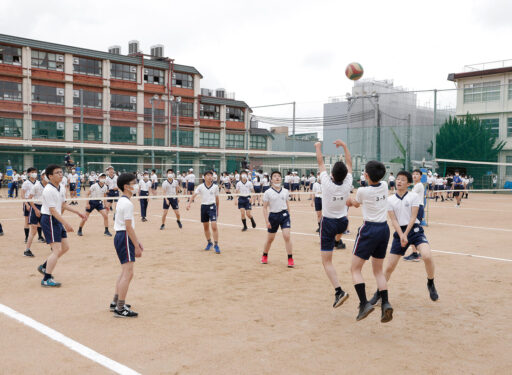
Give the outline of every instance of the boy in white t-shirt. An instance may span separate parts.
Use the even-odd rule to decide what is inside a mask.
[[[163,208],[162,223],[159,230],[163,230],[165,227],[165,223],[167,214],[170,207],[172,208],[175,214],[177,221],[178,226],[181,230],[182,224],[180,220],[179,203],[177,196],[179,188],[179,182],[173,177],[175,177],[172,169],[167,169],[167,179],[162,183],[163,195],[169,197],[163,198]]]
[[[248,180],[247,172],[241,172],[241,179],[236,185],[235,190],[235,194],[238,194],[238,199],[235,203],[236,206],[238,202],[238,207],[241,213],[241,220],[243,224],[242,231],[248,231],[246,215],[251,221],[253,228],[256,228],[256,223],[252,215],[251,194],[255,192],[254,187],[252,182]]]
[[[395,178],[393,174],[393,172],[390,172],[388,179],[388,181],[389,191],[394,192],[395,188]]]
[[[310,199],[312,200],[311,205],[312,208],[314,206],[317,217],[318,227],[315,232],[319,233],[320,231],[320,226],[322,215],[322,192],[320,180],[316,181],[316,178],[314,183],[313,181],[312,189],[312,193]]]
[[[421,223],[424,217],[424,204],[425,190],[422,182],[421,181],[422,174],[422,170],[416,169],[412,173],[412,177],[414,185],[412,191],[418,195],[421,198],[418,213],[418,217]],[[403,260],[408,261],[419,262],[421,258],[421,254],[418,251],[414,245],[411,245],[412,253],[408,256],[404,256]],[[436,198],[437,201],[437,195]]]

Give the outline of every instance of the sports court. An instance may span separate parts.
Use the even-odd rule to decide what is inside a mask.
[[[380,323],[378,309],[361,323],[355,320],[358,302],[350,276],[350,260],[354,237],[362,220],[360,209],[350,208],[349,215],[351,235],[343,236],[348,249],[335,251],[334,260],[342,286],[351,295],[346,303],[337,309],[332,309],[332,289],[321,265],[315,214],[309,200],[291,203],[292,237],[296,267],[288,270],[282,237],[279,233],[269,254],[269,265],[259,264],[265,234],[261,206],[253,209],[258,228],[242,233],[239,212],[233,202],[222,196],[219,213],[221,255],[203,251],[205,242],[200,222],[198,201],[186,212],[184,198],[180,199],[183,229],[179,230],[170,212],[165,231],[160,231],[161,199],[150,200],[147,223],[136,222],[136,230],[145,248],[143,256],[135,263],[135,277],[126,300],[141,314],[134,320],[114,319],[108,308],[119,267],[112,240],[102,235],[102,220],[98,213],[92,214],[82,238],[70,233],[71,250],[60,260],[56,273],[63,286],[58,289],[41,289],[37,265],[50,253],[47,245],[35,243],[32,248],[35,258],[23,257],[21,202],[1,204],[0,218],[6,234],[0,242],[2,262],[0,303],[41,323],[124,367],[117,373],[174,374],[308,374],[352,373],[504,374],[512,364],[510,318],[512,303],[507,296],[512,285],[512,197],[508,194],[478,194],[474,193],[457,210],[452,202],[429,202],[429,226],[424,229],[435,254],[436,282],[440,298],[435,304],[428,297],[423,262],[400,262],[389,284],[390,300],[395,310],[394,320],[387,324]],[[1,373],[72,373],[105,374],[114,372],[103,365],[105,358],[91,360],[4,314],[0,314]],[[363,268],[369,296],[376,287],[370,266]],[[76,230],[80,218],[66,214]]]

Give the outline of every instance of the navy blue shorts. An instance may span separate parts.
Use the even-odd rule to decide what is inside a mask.
[[[360,181],[360,186],[364,187],[368,185],[367,184],[366,181]]]
[[[206,223],[210,221],[215,222],[217,219],[217,209],[216,204],[213,204],[209,205],[201,205],[201,221],[202,223]]]
[[[442,185],[435,185],[434,188],[435,191],[439,191],[444,190],[444,186]]]
[[[293,183],[292,186],[292,191],[299,191],[300,189],[300,184],[298,183]]]
[[[261,193],[262,189],[261,191],[261,186],[254,186],[254,189],[255,193]]]
[[[239,196],[238,199],[238,207],[239,209],[252,210],[251,202],[250,201],[250,197]]]
[[[262,192],[264,193],[271,187],[269,186],[263,186],[262,188]]]
[[[135,248],[126,231],[118,231],[115,235],[114,240],[114,244],[120,263],[124,264],[128,262],[135,262]]]
[[[163,201],[163,209],[166,210],[170,208],[168,207],[172,207],[173,210],[177,210],[179,209],[178,198],[164,198]]]
[[[334,247],[335,237],[336,235],[341,234],[347,229],[348,225],[348,218],[345,216],[341,218],[329,218],[323,217],[320,226],[321,251],[333,251]]]
[[[230,190],[231,186],[231,184],[229,183],[225,183],[224,185],[227,190]]]
[[[366,220],[358,230],[354,246],[353,254],[364,260],[368,260],[370,256],[377,259],[381,259],[385,258],[388,242],[389,242],[390,232],[387,222],[366,222]]]
[[[30,215],[30,207],[28,210],[26,207],[27,204],[23,203],[23,216],[25,217],[29,217]]]
[[[428,184],[428,190],[433,190],[433,184]]]
[[[113,190],[108,190],[107,195],[109,197],[119,197],[119,190],[117,190],[111,189]],[[113,198],[106,201],[110,203],[114,202]]]
[[[284,183],[284,188],[288,190],[290,190],[290,184],[288,183]]]
[[[93,181],[89,181],[89,186],[92,187],[92,185],[93,185],[97,182]]]
[[[155,190],[158,188],[158,182],[153,182],[151,186],[152,189]]]
[[[401,246],[400,239],[396,231],[393,235],[393,239],[390,253],[398,255],[403,256],[410,245],[418,246],[423,243],[428,243],[427,239],[421,226],[415,223],[408,235],[408,244],[404,247]],[[401,226],[403,232],[406,230],[407,226]]]
[[[193,193],[195,185],[193,182],[188,182],[187,185],[187,191],[191,192],[189,191],[192,191]]]
[[[95,210],[99,211],[98,212],[105,209],[101,200],[89,200],[89,204],[90,208],[88,210],[86,207],[86,212],[90,213],[94,211]]]
[[[47,244],[55,243],[53,242],[60,243],[62,240],[62,238],[67,238],[67,233],[63,226],[57,219],[50,215],[42,214],[40,222]]]
[[[315,211],[322,211],[322,198],[320,197],[315,197],[314,200]]]
[[[33,225],[37,225],[40,224],[41,218],[42,217],[37,217],[37,216],[34,210],[32,208],[30,209],[29,224]],[[38,204],[35,204],[36,207],[40,212],[42,205]]]
[[[70,183],[69,186],[69,190],[72,191],[76,191],[76,183]]]
[[[187,183],[186,182],[182,182],[182,187],[184,190],[187,186]]]
[[[460,185],[454,185],[454,190],[464,190],[464,186]],[[457,191],[458,192],[453,192],[453,197],[455,197],[459,196],[459,192]]]
[[[390,181],[389,183],[389,187],[395,187],[395,182],[394,181]]]
[[[422,222],[424,218],[424,207],[425,206],[421,205],[420,204],[417,216],[418,220],[420,220],[420,222]]]
[[[280,226],[282,228],[280,229],[290,228],[291,226],[290,216],[288,211],[287,210],[283,210],[283,211],[276,213],[272,213],[272,211],[269,215],[269,223],[271,224],[271,228],[270,228],[266,230],[270,233],[276,233],[278,230]]]

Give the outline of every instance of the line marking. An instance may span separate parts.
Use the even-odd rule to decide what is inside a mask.
[[[59,332],[27,316],[12,309],[5,305],[0,304],[0,312],[13,319],[39,332],[53,340],[58,342],[70,349],[118,374],[125,375],[140,375],[140,373],[105,356],[65,336]]]

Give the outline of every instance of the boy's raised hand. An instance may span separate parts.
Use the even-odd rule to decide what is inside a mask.
[[[340,147],[345,147],[346,145],[346,143],[341,140],[337,139],[339,140],[337,140],[333,142],[336,146],[337,148]]]

